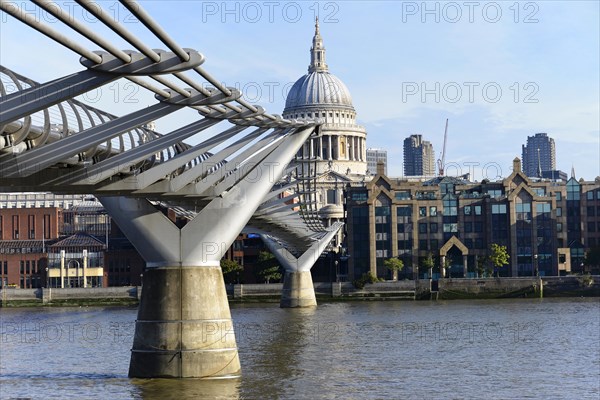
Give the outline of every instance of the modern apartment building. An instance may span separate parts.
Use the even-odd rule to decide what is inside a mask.
[[[523,172],[529,177],[543,177],[546,171],[556,171],[556,152],[554,139],[548,137],[547,133],[536,133],[535,135],[527,137],[527,144],[522,146],[522,164]]]
[[[424,258],[431,252],[436,261],[433,277],[439,277],[445,272],[445,277],[474,277],[478,275],[478,262],[488,256],[492,242],[506,247],[510,256],[509,265],[499,269],[499,276],[554,275],[585,272],[594,267],[585,265],[585,252],[600,245],[600,180],[586,182],[572,178],[567,181],[531,180],[522,171],[519,158],[513,161],[514,173],[500,181],[475,183],[452,177],[437,177],[429,180],[391,179],[380,173],[363,187],[348,187],[345,193],[347,220],[348,273],[350,281],[369,271],[380,277],[388,277],[390,273],[383,265],[384,260],[399,256],[405,263],[404,276],[411,278],[415,276],[426,277],[429,273],[422,268]]]
[[[412,135],[404,140],[404,176],[435,176],[435,157],[432,144],[429,141],[423,140],[422,135]]]

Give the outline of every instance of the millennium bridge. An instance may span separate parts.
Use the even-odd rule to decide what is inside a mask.
[[[90,16],[80,21],[53,1],[33,0],[35,6],[57,20],[52,25],[36,17],[31,5],[1,0],[0,10],[78,55],[81,71],[43,83],[0,65],[0,192],[34,191],[95,195],[145,260],[146,264],[129,370],[130,377],[224,378],[240,376],[241,371],[235,336],[220,265],[221,259],[242,229],[258,232],[286,271],[281,307],[316,306],[310,269],[342,225],[322,226],[315,209],[315,178],[310,159],[294,160],[299,149],[319,128],[321,120],[287,120],[245,100],[241,91],[225,86],[204,68],[205,58],[199,51],[179,46],[136,1],[121,1],[133,20],[166,49],[153,49],[99,4],[89,0],[76,1]],[[118,117],[76,99],[80,95],[121,79],[154,93],[155,104]],[[192,109],[199,114],[195,121],[165,134],[152,129],[152,122],[182,109]],[[161,212],[166,205],[188,218],[183,228],[176,225]],[[121,50],[113,43],[125,41],[132,50]],[[100,24],[112,34],[98,35]],[[90,50],[83,43],[93,43],[98,47]],[[187,144],[195,137],[197,144]]]

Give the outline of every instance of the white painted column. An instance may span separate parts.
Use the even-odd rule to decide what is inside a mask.
[[[84,249],[83,252],[83,287],[86,288],[87,288],[87,271],[88,257],[88,253],[86,249]]]
[[[65,287],[64,283],[65,263],[65,252],[66,251],[62,250],[60,252],[60,276],[61,286],[59,287],[63,288]]]
[[[328,160],[332,160],[333,158],[332,141],[332,137],[330,134],[328,137]]]

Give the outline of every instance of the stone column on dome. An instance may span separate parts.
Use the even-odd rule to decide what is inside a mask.
[[[332,136],[330,135],[328,135],[328,160],[332,160],[333,159],[332,142]]]
[[[311,137],[310,141],[309,158],[312,159],[314,158],[314,141]]]
[[[320,136],[318,140],[318,147],[319,145],[318,152],[319,157],[322,161],[324,159],[323,148],[323,136]]]
[[[363,138],[361,138],[361,161],[365,162],[365,139]]]
[[[346,138],[346,152],[347,160],[352,160],[352,155],[351,138],[352,137],[348,136]]]

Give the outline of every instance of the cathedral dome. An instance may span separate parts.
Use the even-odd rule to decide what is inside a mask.
[[[353,110],[352,99],[349,90],[341,80],[334,75],[327,72],[315,72],[317,71],[306,74],[295,82],[287,96],[285,108],[285,112],[298,108],[304,108],[312,106],[340,106],[344,108],[349,108]]]
[[[312,108],[324,109],[337,108],[353,111],[352,99],[349,91],[345,84],[333,74],[329,73],[327,65],[325,61],[325,49],[323,45],[323,41],[319,31],[318,18],[315,25],[315,33],[311,50],[311,63],[308,69],[308,73],[296,81],[290,90],[287,96],[284,114],[301,110],[308,110]]]

